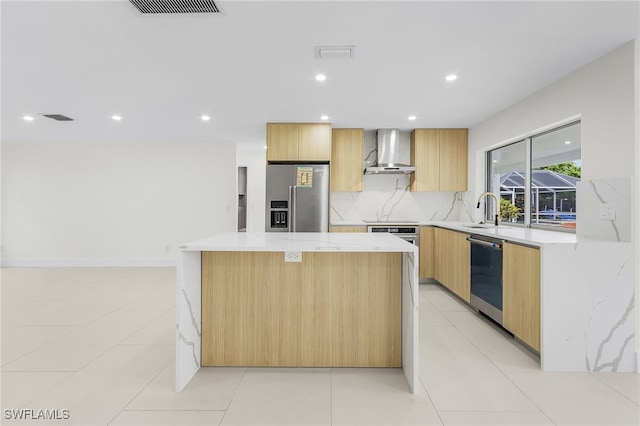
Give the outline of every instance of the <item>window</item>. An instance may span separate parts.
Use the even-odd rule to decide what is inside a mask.
[[[576,208],[576,184],[580,181],[581,171],[581,154],[580,123],[575,122],[487,152],[487,189],[500,196],[501,202],[501,221],[521,224],[527,226],[550,228],[575,229],[577,213]],[[493,204],[486,203],[486,218],[493,218],[495,214]]]

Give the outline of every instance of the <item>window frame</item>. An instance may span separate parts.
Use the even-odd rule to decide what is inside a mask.
[[[552,226],[532,223],[531,203],[532,197],[531,183],[533,154],[532,147],[533,139],[577,124],[582,125],[582,121],[580,117],[574,117],[573,119],[536,132],[532,132],[526,136],[515,139],[485,151],[485,184],[485,191],[490,191],[491,185],[491,172],[492,164],[491,153],[499,149],[515,144],[524,143],[525,158],[524,183],[524,200],[523,223],[508,223],[508,226],[554,231],[555,232],[576,233],[576,228]],[[485,203],[484,216],[484,222],[493,221],[488,217],[493,217],[493,203]],[[501,198],[500,194],[498,188],[498,197]]]

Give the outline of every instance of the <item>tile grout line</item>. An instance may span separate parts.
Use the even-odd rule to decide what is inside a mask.
[[[109,425],[121,414],[125,411],[129,411],[125,409],[146,389],[164,370],[170,363],[175,363],[175,359],[173,359],[159,369],[158,373],[157,373],[148,381],[146,385],[142,386],[140,390],[125,404],[124,408],[119,411],[106,425]]]
[[[32,353],[58,341],[72,333],[80,330],[112,314],[129,305],[143,296],[123,305],[94,319],[83,325],[63,325],[47,326],[50,327],[77,327],[77,330],[72,330],[60,336],[29,352],[24,354],[16,359],[11,361],[5,365],[1,365],[4,367],[23,358]],[[166,310],[143,326],[136,330],[119,342],[110,347],[100,355],[79,367],[76,372],[81,370],[117,346],[121,344],[121,342],[129,338],[134,334],[138,332],[143,328],[147,326],[152,322],[156,320],[161,316],[165,314],[170,310],[175,308],[172,307]],[[31,327],[42,327],[38,325],[31,325]],[[90,300],[88,299],[83,299],[83,301]],[[95,281],[99,282],[100,280]]]
[[[423,379],[419,374],[419,379],[422,386],[429,400],[433,406],[440,421],[443,426],[444,422],[440,413],[441,410],[438,409],[436,405],[433,401],[424,383]],[[432,306],[434,310],[441,314],[444,319],[450,324],[448,325],[440,325],[445,327],[451,326],[455,328],[455,326],[448,317],[444,315],[442,311],[426,297],[426,301]],[[429,325],[431,326],[426,327],[433,327],[433,325]],[[445,311],[448,312],[450,311]]]
[[[610,385],[606,382],[602,380],[598,377],[599,373],[589,372],[589,374],[601,383],[628,400],[640,408],[640,404],[621,392],[617,389]],[[639,376],[637,380],[640,380],[640,373],[628,373],[631,374],[635,374]]]
[[[48,345],[52,344],[74,332],[75,332],[84,327],[79,325],[77,326],[70,326],[59,325],[55,326],[45,326],[49,328],[74,327],[78,329],[74,330],[69,330],[69,332],[61,335],[32,350],[25,353],[20,356],[19,357],[1,365],[0,369],[9,365],[39,350]],[[42,326],[33,325],[31,326],[19,326],[15,328],[18,329],[24,327],[44,327]]]
[[[546,417],[549,421],[555,425],[557,424],[539,405],[534,402],[528,394],[509,377],[507,373],[502,369],[478,346],[459,328],[455,324],[451,323],[461,334],[466,339],[481,353],[483,357],[487,359],[515,388],[519,390],[522,395],[534,406],[538,409],[538,411]],[[523,372],[520,374],[534,374],[536,373],[530,372]]]
[[[329,410],[330,418],[329,416],[330,424],[331,425],[333,425],[333,420],[334,422],[333,415],[333,368],[329,368],[329,382],[330,380],[329,386],[330,384],[329,391],[329,402],[330,402],[329,406]]]
[[[426,395],[430,402],[434,408],[439,419],[441,425],[444,425],[444,422],[440,414],[440,411],[436,406],[428,392],[424,383],[424,382],[420,376],[419,380]]]
[[[144,328],[148,326],[152,323],[157,320],[162,316],[164,315],[172,309],[174,309],[175,308],[170,308],[160,314],[152,319],[148,322],[125,337],[116,344],[116,345],[120,345],[124,343],[121,342],[123,342],[130,338],[135,334],[139,332]]]
[[[226,416],[227,415],[232,403],[235,398],[242,383],[245,379],[248,369],[247,367],[244,367],[244,371],[242,375],[242,377],[238,383],[238,384],[229,401],[225,410],[217,410],[220,411],[224,411],[224,413],[218,424],[218,425],[222,425]]]
[[[483,350],[479,347],[459,328],[442,312],[453,312],[451,311],[442,311],[432,304],[438,311],[454,328],[460,332],[461,336],[463,336],[472,346],[476,348],[481,355],[488,361],[511,383],[512,383],[529,402],[538,409],[538,411],[551,421],[555,425],[557,424],[551,419],[549,415],[545,412],[532,400],[528,394],[515,383],[511,379],[491,358],[487,356]],[[528,412],[526,411],[520,411],[523,412]]]
[[[34,401],[56,388],[65,382],[73,377],[73,375],[78,372],[72,371],[31,371],[20,371],[17,373],[72,373],[67,377],[49,389],[43,391],[30,399],[20,407],[21,409],[26,408]],[[5,370],[0,372],[5,373]],[[6,372],[7,373],[14,373],[13,372]]]

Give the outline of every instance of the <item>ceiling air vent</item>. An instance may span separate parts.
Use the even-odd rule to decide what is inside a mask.
[[[129,0],[141,13],[148,14],[184,13],[220,13],[220,10],[212,0]]]
[[[67,116],[66,116],[59,114],[40,114],[43,115],[45,117],[58,121],[73,121],[73,119]]]
[[[348,45],[344,46],[314,46],[315,55],[316,59],[350,59],[354,57],[355,51],[355,45]]]

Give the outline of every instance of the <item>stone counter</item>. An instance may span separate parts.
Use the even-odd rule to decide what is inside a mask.
[[[418,374],[418,247],[389,234],[347,233],[227,233],[192,242],[181,246],[178,265],[176,293],[177,300],[176,367],[176,391],[182,391],[202,365],[202,252],[282,252],[282,256],[300,254],[303,263],[306,253],[399,253],[401,257],[401,315],[402,319],[401,364],[411,391],[415,394],[419,385]]]

